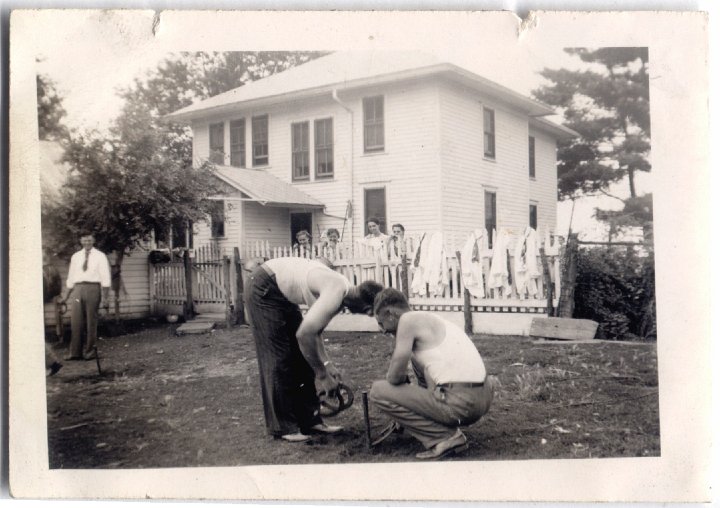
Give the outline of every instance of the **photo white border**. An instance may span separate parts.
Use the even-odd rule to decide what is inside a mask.
[[[156,36],[152,36],[153,11],[137,11],[138,22],[147,25],[147,40],[134,43],[166,45],[169,50],[308,49],[418,49],[451,43],[454,47],[491,42],[505,48],[519,44],[540,47],[648,46],[650,50],[652,144],[658,310],[658,360],[660,380],[661,458],[603,459],[292,466],[252,466],[240,468],[190,468],[155,470],[48,470],[43,349],[42,306],[37,137],[35,75],[36,37],[43,32],[32,11],[15,11],[11,19],[10,162],[10,342],[9,375],[10,485],[13,496],[40,498],[121,498],[299,500],[361,500],[685,502],[709,500],[711,370],[710,365],[709,246],[709,222],[707,20],[703,13],[621,12],[537,13],[537,24],[517,38],[519,20],[509,12],[256,12],[164,11]],[[334,30],[313,35],[315,26],[331,26]],[[415,37],[397,27],[414,27]]]

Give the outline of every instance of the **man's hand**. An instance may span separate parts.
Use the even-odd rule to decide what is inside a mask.
[[[316,390],[319,396],[326,396],[330,397],[334,396],[339,384],[341,380],[340,372],[331,364],[326,365],[326,376],[316,376],[315,381]]]

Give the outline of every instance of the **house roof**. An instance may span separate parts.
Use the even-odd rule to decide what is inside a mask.
[[[324,208],[324,204],[316,199],[263,170],[248,169],[225,166],[216,166],[215,174],[224,182],[241,192],[249,196],[251,200],[257,201],[263,205],[311,208]]]
[[[418,52],[374,51],[359,51],[355,52],[337,52],[314,60],[201,101],[169,114],[165,118],[174,121],[190,121],[217,114],[230,113],[240,108],[253,107],[331,94],[335,90],[340,91],[402,80],[433,76],[446,77],[524,111],[531,116],[549,115],[555,113],[550,107],[451,63],[443,62],[434,57]]]
[[[537,117],[530,119],[530,126],[547,131],[555,135],[560,139],[567,139],[575,137],[580,137],[580,134],[574,130],[544,118]]]

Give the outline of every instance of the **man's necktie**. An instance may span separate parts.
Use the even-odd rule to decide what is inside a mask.
[[[82,269],[84,270],[82,271],[87,271],[88,266],[89,252],[88,250],[85,250],[85,258]]]

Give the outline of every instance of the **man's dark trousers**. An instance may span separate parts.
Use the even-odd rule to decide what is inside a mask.
[[[296,333],[302,321],[302,315],[298,306],[287,300],[280,290],[274,276],[269,275],[262,267],[257,267],[250,277],[247,304],[257,352],[261,388],[266,424],[268,433],[277,437],[299,431],[308,432],[311,427],[322,422],[319,412],[319,400],[316,393],[314,372],[302,354],[296,337]]]
[[[92,353],[96,343],[97,333],[98,312],[101,299],[101,285],[98,283],[92,283],[83,282],[76,283],[73,289],[72,300],[71,322],[72,336],[70,346],[70,356],[75,357],[80,357]],[[84,352],[82,338],[84,330],[86,337]]]

